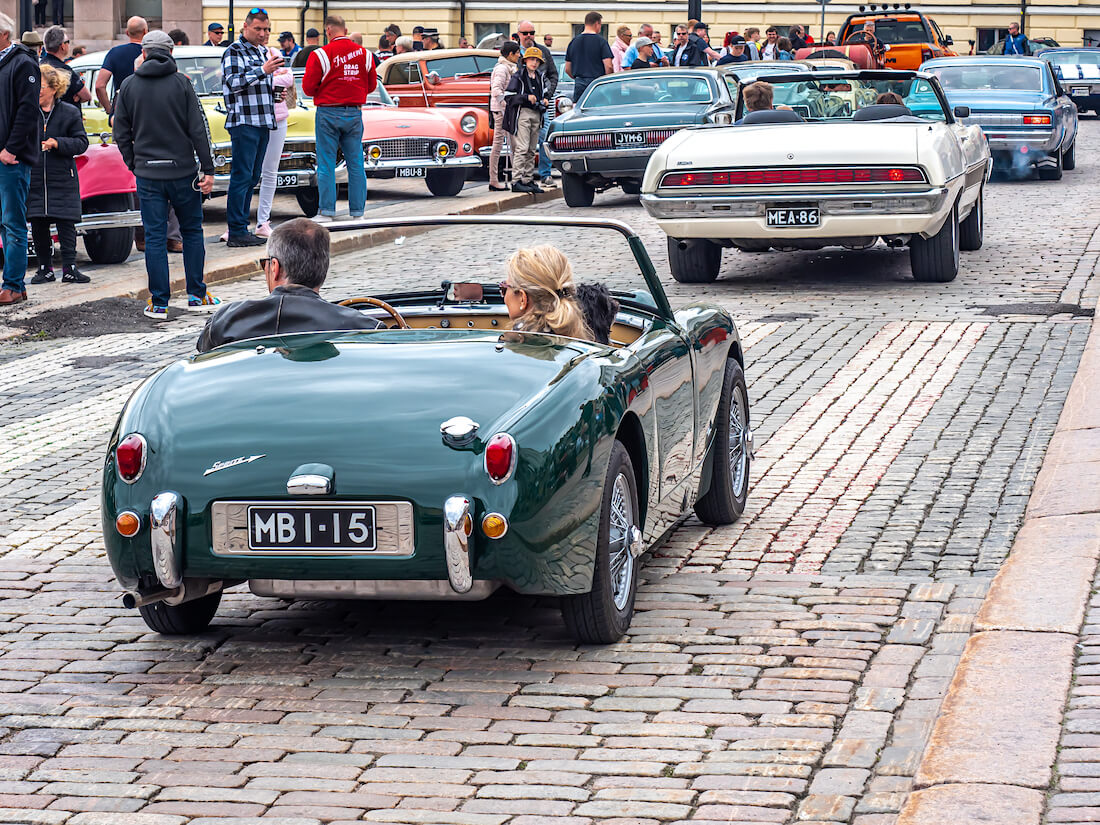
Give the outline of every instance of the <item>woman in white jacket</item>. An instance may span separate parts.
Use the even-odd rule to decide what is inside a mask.
[[[508,191],[508,186],[500,181],[499,175],[500,157],[506,135],[502,125],[505,109],[504,94],[510,80],[517,67],[520,51],[519,45],[515,41],[507,40],[501,46],[501,55],[491,74],[490,85],[490,108],[494,130],[494,134],[489,163],[489,188],[493,191]]]

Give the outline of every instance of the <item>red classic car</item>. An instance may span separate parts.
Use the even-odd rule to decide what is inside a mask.
[[[437,108],[474,107],[478,112],[478,128],[474,135],[475,150],[480,151],[484,146],[486,158],[493,140],[488,118],[490,75],[499,57],[499,52],[487,49],[440,49],[407,53],[388,58],[380,65],[379,78],[400,107],[428,107]]]
[[[136,182],[134,176],[126,166],[117,147],[112,144],[91,144],[84,154],[76,158],[79,180],[83,220],[77,224],[77,232],[83,236],[85,248],[90,259],[96,264],[110,264],[122,262],[129,256],[133,248],[136,227],[141,225],[140,213],[136,208]],[[29,255],[34,255],[33,247],[28,247]]]
[[[453,196],[460,192],[471,170],[482,166],[475,141],[484,113],[473,107],[450,107],[434,108],[398,106],[398,100],[380,83],[363,108],[364,143],[364,166],[368,178],[423,178],[432,195]],[[293,152],[303,158],[311,176],[316,163],[315,150],[310,142],[297,139],[293,146],[284,147],[284,161]],[[308,217],[317,213],[318,197],[314,176],[308,189],[295,189],[299,205]],[[299,107],[313,109],[312,99],[305,98],[300,85],[302,72],[296,73]],[[337,183],[347,183],[346,167],[341,157],[336,172]],[[295,172],[284,169],[285,163],[280,166],[280,177]]]

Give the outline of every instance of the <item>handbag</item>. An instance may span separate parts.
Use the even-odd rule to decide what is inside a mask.
[[[296,86],[293,82],[290,86],[285,87],[283,101],[289,110],[297,108],[297,99]]]

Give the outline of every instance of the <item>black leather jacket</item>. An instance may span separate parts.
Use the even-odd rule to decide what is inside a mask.
[[[222,307],[208,321],[197,343],[198,352],[206,352],[225,343],[287,333],[350,330],[378,329],[382,324],[357,310],[328,302],[312,289],[302,286],[278,286],[264,299],[240,301]]]

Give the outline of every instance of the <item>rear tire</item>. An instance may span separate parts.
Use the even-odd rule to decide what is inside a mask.
[[[620,441],[614,441],[604,485],[591,592],[564,596],[561,603],[563,618],[568,629],[578,642],[589,644],[609,644],[618,641],[630,627],[636,594],[639,562],[631,553],[630,536],[632,530],[642,528],[638,521],[639,507],[635,476],[629,455]]]
[[[940,230],[933,237],[926,239],[916,236],[910,241],[910,251],[911,267],[915,280],[922,282],[950,282],[957,276],[959,267],[959,225],[957,215],[957,204],[951,210]]]
[[[434,196],[447,197],[456,195],[461,191],[466,180],[467,174],[466,170],[462,167],[453,169],[429,169],[426,173],[426,183],[429,190]]]
[[[1067,171],[1074,170],[1076,165],[1075,156],[1075,139],[1062,154],[1062,168]]]
[[[220,590],[200,598],[177,605],[168,605],[164,601],[138,607],[140,614],[150,630],[167,635],[186,635],[202,632],[208,627],[218,608],[222,597]]]
[[[966,251],[975,251],[982,247],[984,240],[984,187],[982,187],[970,214],[960,225],[960,249]]]
[[[641,194],[641,181],[633,180],[621,182],[621,188],[626,195],[637,196]]]
[[[568,173],[563,173],[561,178],[563,194],[566,203],[569,207],[582,208],[592,206],[595,194],[595,187],[585,182],[583,178],[579,175]]]
[[[1038,172],[1041,180],[1050,181],[1056,181],[1061,180],[1063,173],[1063,157],[1061,152],[1055,152],[1055,164],[1053,167],[1049,166],[1038,167]]]
[[[724,525],[736,521],[744,511],[747,501],[751,460],[750,424],[747,386],[742,366],[733,358],[727,360],[723,382],[722,394],[715,417],[716,427],[710,456],[711,468],[711,480],[709,488],[695,505],[695,514],[707,525]]]
[[[722,247],[711,241],[703,239],[686,239],[682,240],[669,237],[667,240],[670,269],[673,277],[679,283],[710,283],[717,279],[721,267]]]
[[[133,251],[135,236],[135,227],[118,227],[109,229],[93,230],[84,234],[84,246],[91,260],[97,264],[114,264],[124,262]],[[123,193],[89,198],[82,202],[81,207],[83,215],[90,217],[97,214],[134,210],[134,199],[131,194]]]
[[[317,187],[297,188],[294,193],[298,204],[305,217],[311,218],[318,214],[319,210],[319,191]]]

